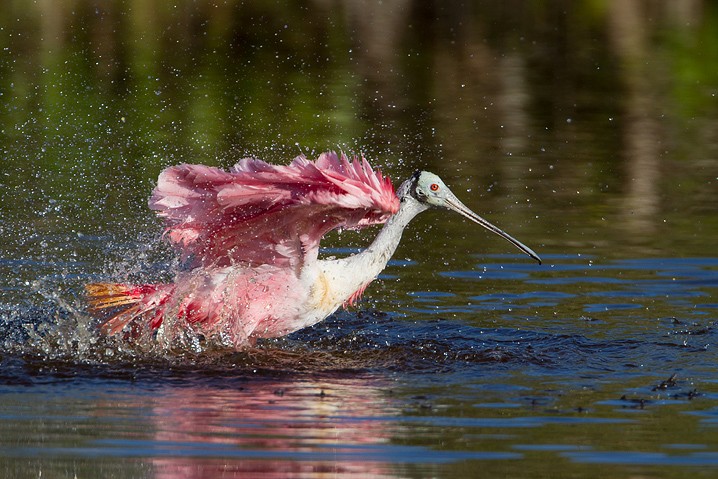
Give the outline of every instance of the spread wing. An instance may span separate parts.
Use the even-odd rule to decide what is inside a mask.
[[[256,159],[243,159],[228,171],[212,167],[184,164],[165,169],[160,175],[149,204],[167,223],[167,238],[181,251],[184,258],[192,258],[193,266],[224,265],[242,262],[254,265],[268,264],[299,269],[305,261],[316,259],[321,236],[336,228],[356,228],[384,222],[399,209],[399,201],[389,178],[373,170],[363,157],[348,161],[347,156],[328,151],[313,162],[300,155],[288,166],[272,165]]]

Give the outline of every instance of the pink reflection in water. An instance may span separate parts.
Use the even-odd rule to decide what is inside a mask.
[[[370,385],[364,380],[270,382],[252,383],[241,389],[202,387],[171,388],[161,394],[152,408],[153,420],[147,427],[154,429],[152,440],[160,449],[169,451],[155,455],[152,460],[156,478],[255,477],[285,478],[292,477],[371,477],[384,478],[397,477],[391,471],[396,467],[382,460],[387,447],[391,448],[391,428],[397,426],[382,419],[396,415],[383,386]]]

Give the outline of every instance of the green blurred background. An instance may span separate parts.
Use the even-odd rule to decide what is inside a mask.
[[[246,155],[284,164],[301,152],[311,156],[330,148],[362,153],[398,182],[416,168],[429,169],[443,176],[466,203],[543,253],[592,253],[602,256],[711,255],[718,227],[718,3],[707,1],[492,1],[458,2],[397,0],[380,2],[318,0],[305,2],[101,0],[5,0],[0,17],[0,218],[6,256],[41,254],[31,235],[82,234],[137,235],[137,230],[157,229],[145,203],[159,171],[172,163],[193,162],[229,166]],[[505,245],[483,240],[475,249],[504,252]],[[467,227],[453,220],[448,234],[462,238]]]

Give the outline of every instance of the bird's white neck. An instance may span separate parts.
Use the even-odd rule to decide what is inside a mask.
[[[385,267],[395,251],[401,239],[403,230],[415,216],[429,208],[411,197],[407,197],[402,200],[399,211],[389,219],[370,246],[361,252],[346,258],[327,261],[320,261],[320,268],[327,279],[331,297],[337,302],[336,308],[343,303],[352,302],[370,282],[374,280]]]
[[[366,271],[366,275],[371,274],[370,280],[374,279],[385,267],[397,248],[402,236],[403,231],[410,221],[417,215],[429,208],[410,197],[404,199],[401,204],[399,211],[389,219],[370,246],[363,251],[347,259],[354,266],[358,268],[362,271]]]

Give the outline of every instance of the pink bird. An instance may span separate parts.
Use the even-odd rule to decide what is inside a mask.
[[[404,228],[418,214],[434,206],[453,210],[504,238],[540,263],[540,259],[531,249],[476,214],[462,204],[437,175],[419,170],[401,185],[396,193],[389,179],[374,171],[364,158],[349,160],[330,151],[312,162],[299,155],[289,166],[275,166],[256,159],[244,159],[228,171],[206,166],[185,164],[168,168],[161,173],[148,205],[167,221],[166,237],[181,253],[187,264],[171,284],[129,284],[95,283],[86,286],[91,310],[112,309],[113,315],[103,324],[103,330],[112,336],[128,329],[137,334],[151,334],[166,347],[194,341],[198,337],[237,349],[253,345],[258,338],[280,337],[320,322],[342,306],[352,305],[385,267],[398,245]],[[340,228],[357,228],[386,223],[371,245],[362,252],[340,259],[318,259],[320,239],[329,231]]]

